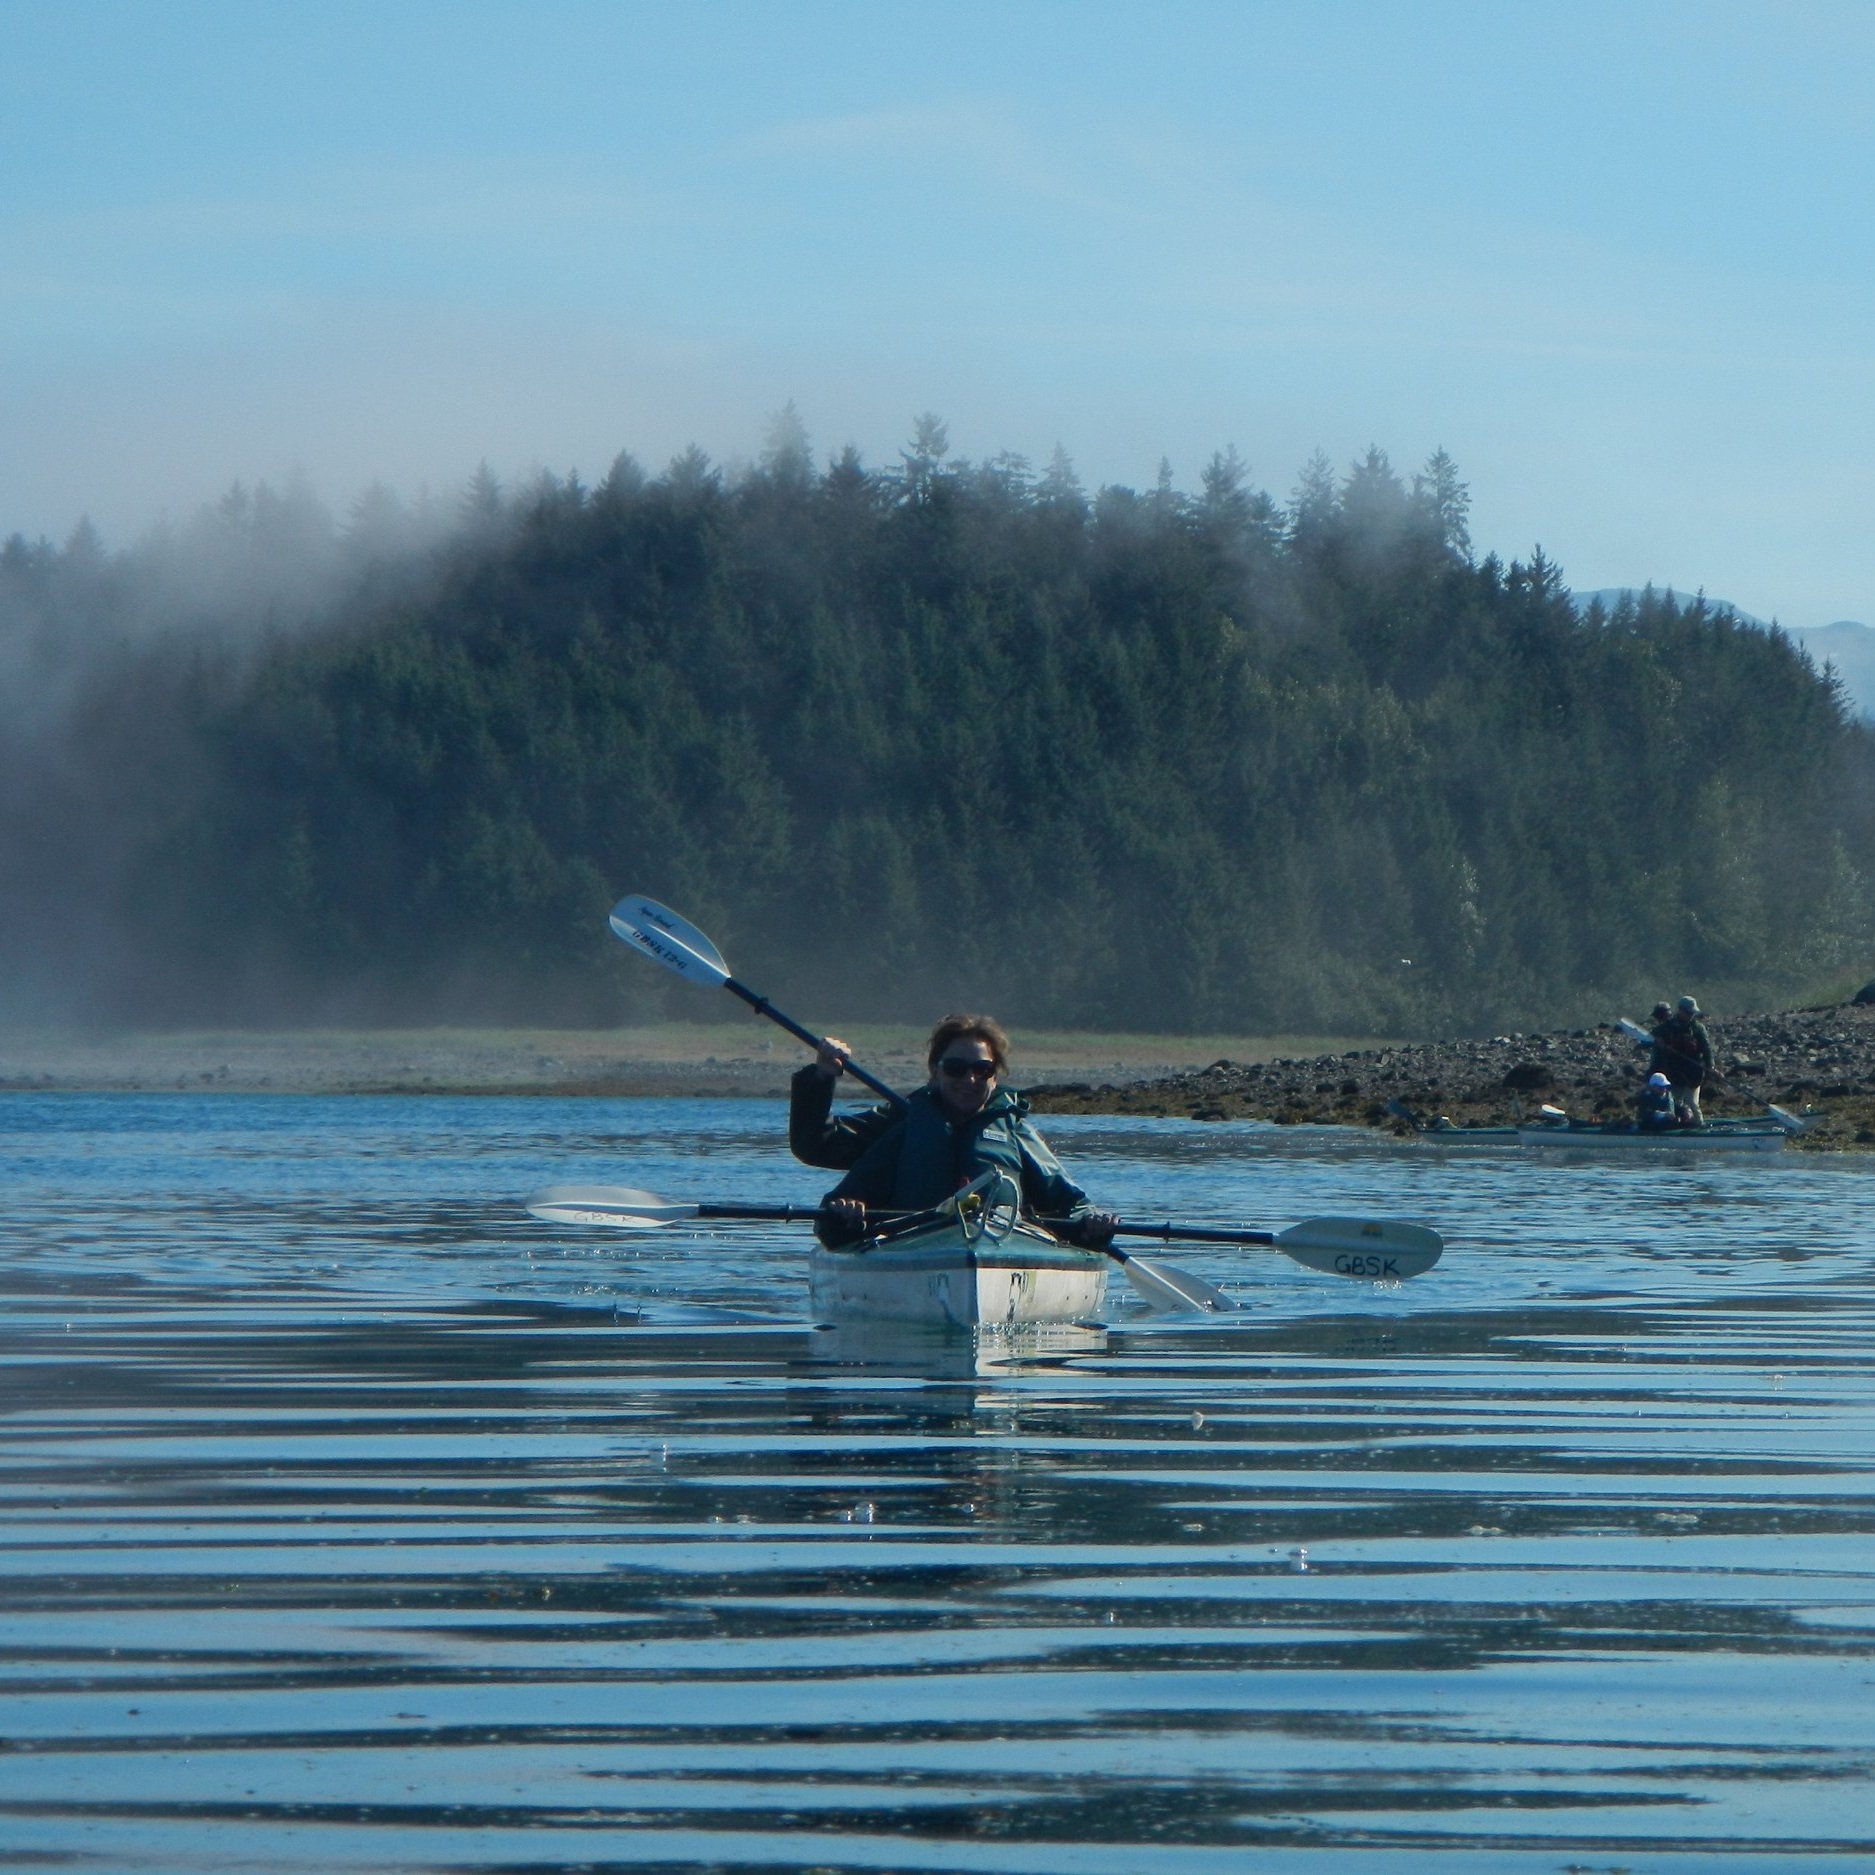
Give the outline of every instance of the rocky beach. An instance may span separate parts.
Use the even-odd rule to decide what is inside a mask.
[[[1034,1090],[1038,1112],[1119,1112],[1213,1120],[1252,1118],[1284,1124],[1337,1124],[1413,1132],[1394,1102],[1426,1121],[1442,1114],[1461,1126],[1514,1123],[1547,1102],[1582,1120],[1630,1117],[1648,1054],[1612,1023],[1591,1029],[1412,1044],[1249,1062],[1218,1059],[1199,1071],[1121,1085],[1059,1084]],[[1758,1114],[1773,1102],[1810,1119],[1810,1127],[1792,1143],[1816,1151],[1875,1147],[1875,1007],[1846,1003],[1730,1018],[1707,1017],[1722,1082],[1707,1089],[1703,1107],[1710,1116]]]

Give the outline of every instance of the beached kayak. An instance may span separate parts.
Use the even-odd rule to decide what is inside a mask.
[[[1793,1128],[1773,1119],[1719,1119],[1699,1126],[1641,1130],[1628,1122],[1598,1123],[1568,1120],[1527,1123],[1511,1126],[1468,1127],[1434,1123],[1423,1128],[1415,1138],[1438,1147],[1518,1147],[1647,1153],[1667,1151],[1720,1152],[1759,1152],[1780,1150]]]
[[[1653,1152],[1664,1150],[1705,1152],[1780,1151],[1791,1129],[1773,1119],[1719,1119],[1696,1126],[1642,1129],[1629,1122],[1602,1124],[1574,1121],[1526,1124],[1515,1129],[1521,1144],[1531,1147]]]

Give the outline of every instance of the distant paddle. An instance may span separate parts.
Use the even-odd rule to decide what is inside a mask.
[[[819,1206],[757,1205],[734,1202],[671,1202],[645,1190],[611,1186],[563,1185],[543,1188],[524,1201],[529,1214],[544,1221],[635,1230],[653,1229],[690,1220],[814,1221],[835,1215]],[[1164,1311],[1236,1312],[1240,1305],[1214,1286],[1184,1270],[1152,1262],[1109,1245],[1092,1247],[1119,1263],[1135,1291],[1154,1308]],[[869,1226],[899,1230],[943,1216],[943,1210],[914,1212],[868,1209],[864,1215]],[[1058,1228],[1066,1220],[1058,1220],[1048,1228]]]
[[[688,981],[723,988],[818,1052],[827,1041],[797,1022],[734,977],[716,946],[705,934],[678,913],[640,894],[623,897],[609,914],[609,926],[620,939]],[[903,1096],[848,1059],[845,1067],[855,1078],[898,1108],[906,1106]]]
[[[1623,1016],[1617,1019],[1617,1027],[1638,1046],[1654,1046],[1658,1038],[1647,1028]],[[1708,1068],[1703,1075],[1702,1080],[1728,1093],[1739,1091],[1715,1068]],[[1780,1117],[1780,1123],[1792,1117],[1773,1106],[1770,1110],[1774,1117]],[[1803,1130],[1800,1121],[1793,1130]]]

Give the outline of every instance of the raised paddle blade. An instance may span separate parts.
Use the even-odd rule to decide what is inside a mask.
[[[616,905],[607,922],[617,937],[687,980],[721,988],[730,982],[730,974],[709,940],[674,914],[665,913],[667,922],[637,916],[638,910],[655,902],[630,897]],[[708,948],[700,951],[679,932],[686,929]]]
[[[699,927],[667,906],[639,893],[622,898],[612,909],[608,919],[616,933],[622,925],[630,928],[654,930],[674,939],[729,974],[729,968],[717,946]]]
[[[825,1038],[810,1031],[730,974],[727,964],[711,940],[680,914],[642,895],[630,895],[620,900],[609,915],[609,926],[620,939],[690,981],[725,989],[816,1051],[825,1046]],[[905,1108],[905,1098],[848,1057],[845,1068],[854,1078],[900,1109]]]
[[[646,1191],[614,1186],[556,1185],[534,1192],[525,1202],[525,1209],[533,1216],[551,1222],[604,1226],[626,1229],[655,1229],[667,1223],[698,1217],[700,1208],[697,1204],[672,1204]]]
[[[1182,1269],[1150,1262],[1109,1245],[1106,1252],[1119,1261],[1132,1287],[1152,1308],[1164,1312],[1238,1313],[1240,1305],[1220,1290]]]
[[[1616,1020],[1620,1030],[1638,1045],[1651,1045],[1654,1040],[1652,1033],[1647,1029],[1625,1017],[1621,1017]]]
[[[1442,1237],[1433,1229],[1400,1221],[1325,1216],[1308,1219],[1275,1234],[1274,1245],[1304,1267],[1352,1278],[1380,1281],[1403,1280],[1423,1273],[1439,1261],[1444,1246]]]

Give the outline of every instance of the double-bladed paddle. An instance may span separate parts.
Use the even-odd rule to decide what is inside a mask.
[[[1320,1218],[1302,1222],[1280,1233],[1171,1225],[1119,1224],[1115,1234],[1274,1246],[1308,1268],[1369,1280],[1389,1280],[1419,1274],[1437,1261],[1444,1245],[1437,1233],[1424,1227],[1383,1220]],[[818,1051],[826,1042],[735,978],[714,942],[681,914],[639,893],[620,899],[608,917],[615,935],[687,980],[725,989]],[[823,1215],[817,1207],[670,1206],[642,1192],[622,1188],[556,1187],[535,1195],[526,1206],[532,1214],[561,1221],[646,1229],[681,1217],[807,1219]],[[1120,1263],[1136,1291],[1154,1307],[1233,1311],[1238,1305],[1217,1288],[1184,1271],[1152,1263],[1109,1244],[1100,1250]],[[904,1097],[848,1059],[844,1065],[859,1081],[902,1109]]]
[[[818,1051],[826,1042],[735,978],[712,940],[682,915],[643,895],[630,895],[618,901],[609,916],[610,928],[624,941],[687,980],[723,988]],[[1134,1288],[1153,1306],[1164,1309],[1185,1308],[1213,1311],[1237,1307],[1220,1290],[1185,1272],[1156,1266],[1107,1245],[1103,1250],[1121,1264]],[[581,1216],[544,1212],[531,1199],[528,1208],[536,1215],[558,1215],[562,1221],[615,1224],[629,1229],[664,1222],[671,1218],[611,1214],[604,1205],[580,1207]],[[849,1059],[844,1064],[856,1079],[902,1110],[906,1105],[904,1097]],[[804,1218],[819,1216],[818,1210],[783,1206],[783,1214]],[[734,1209],[718,1206],[691,1215],[722,1217],[738,1214]],[[625,1209],[647,1194],[626,1193]]]
[[[1360,1280],[1404,1280],[1429,1270],[1441,1257],[1444,1240],[1431,1228],[1399,1221],[1326,1216],[1303,1220],[1279,1232],[1238,1228],[1120,1221],[1115,1234],[1171,1240],[1274,1247],[1306,1268]],[[544,1188],[525,1201],[529,1214],[551,1221],[643,1230],[685,1220],[752,1219],[779,1221],[811,1221],[830,1214],[820,1207],[672,1202],[645,1191],[622,1187],[570,1185]],[[1155,1284],[1178,1296],[1178,1305],[1213,1310],[1238,1306],[1211,1285],[1186,1273],[1107,1247],[1150,1301]],[[931,1214],[868,1210],[867,1223],[897,1223]],[[1058,1228],[1067,1221],[1042,1219],[1045,1228]]]

